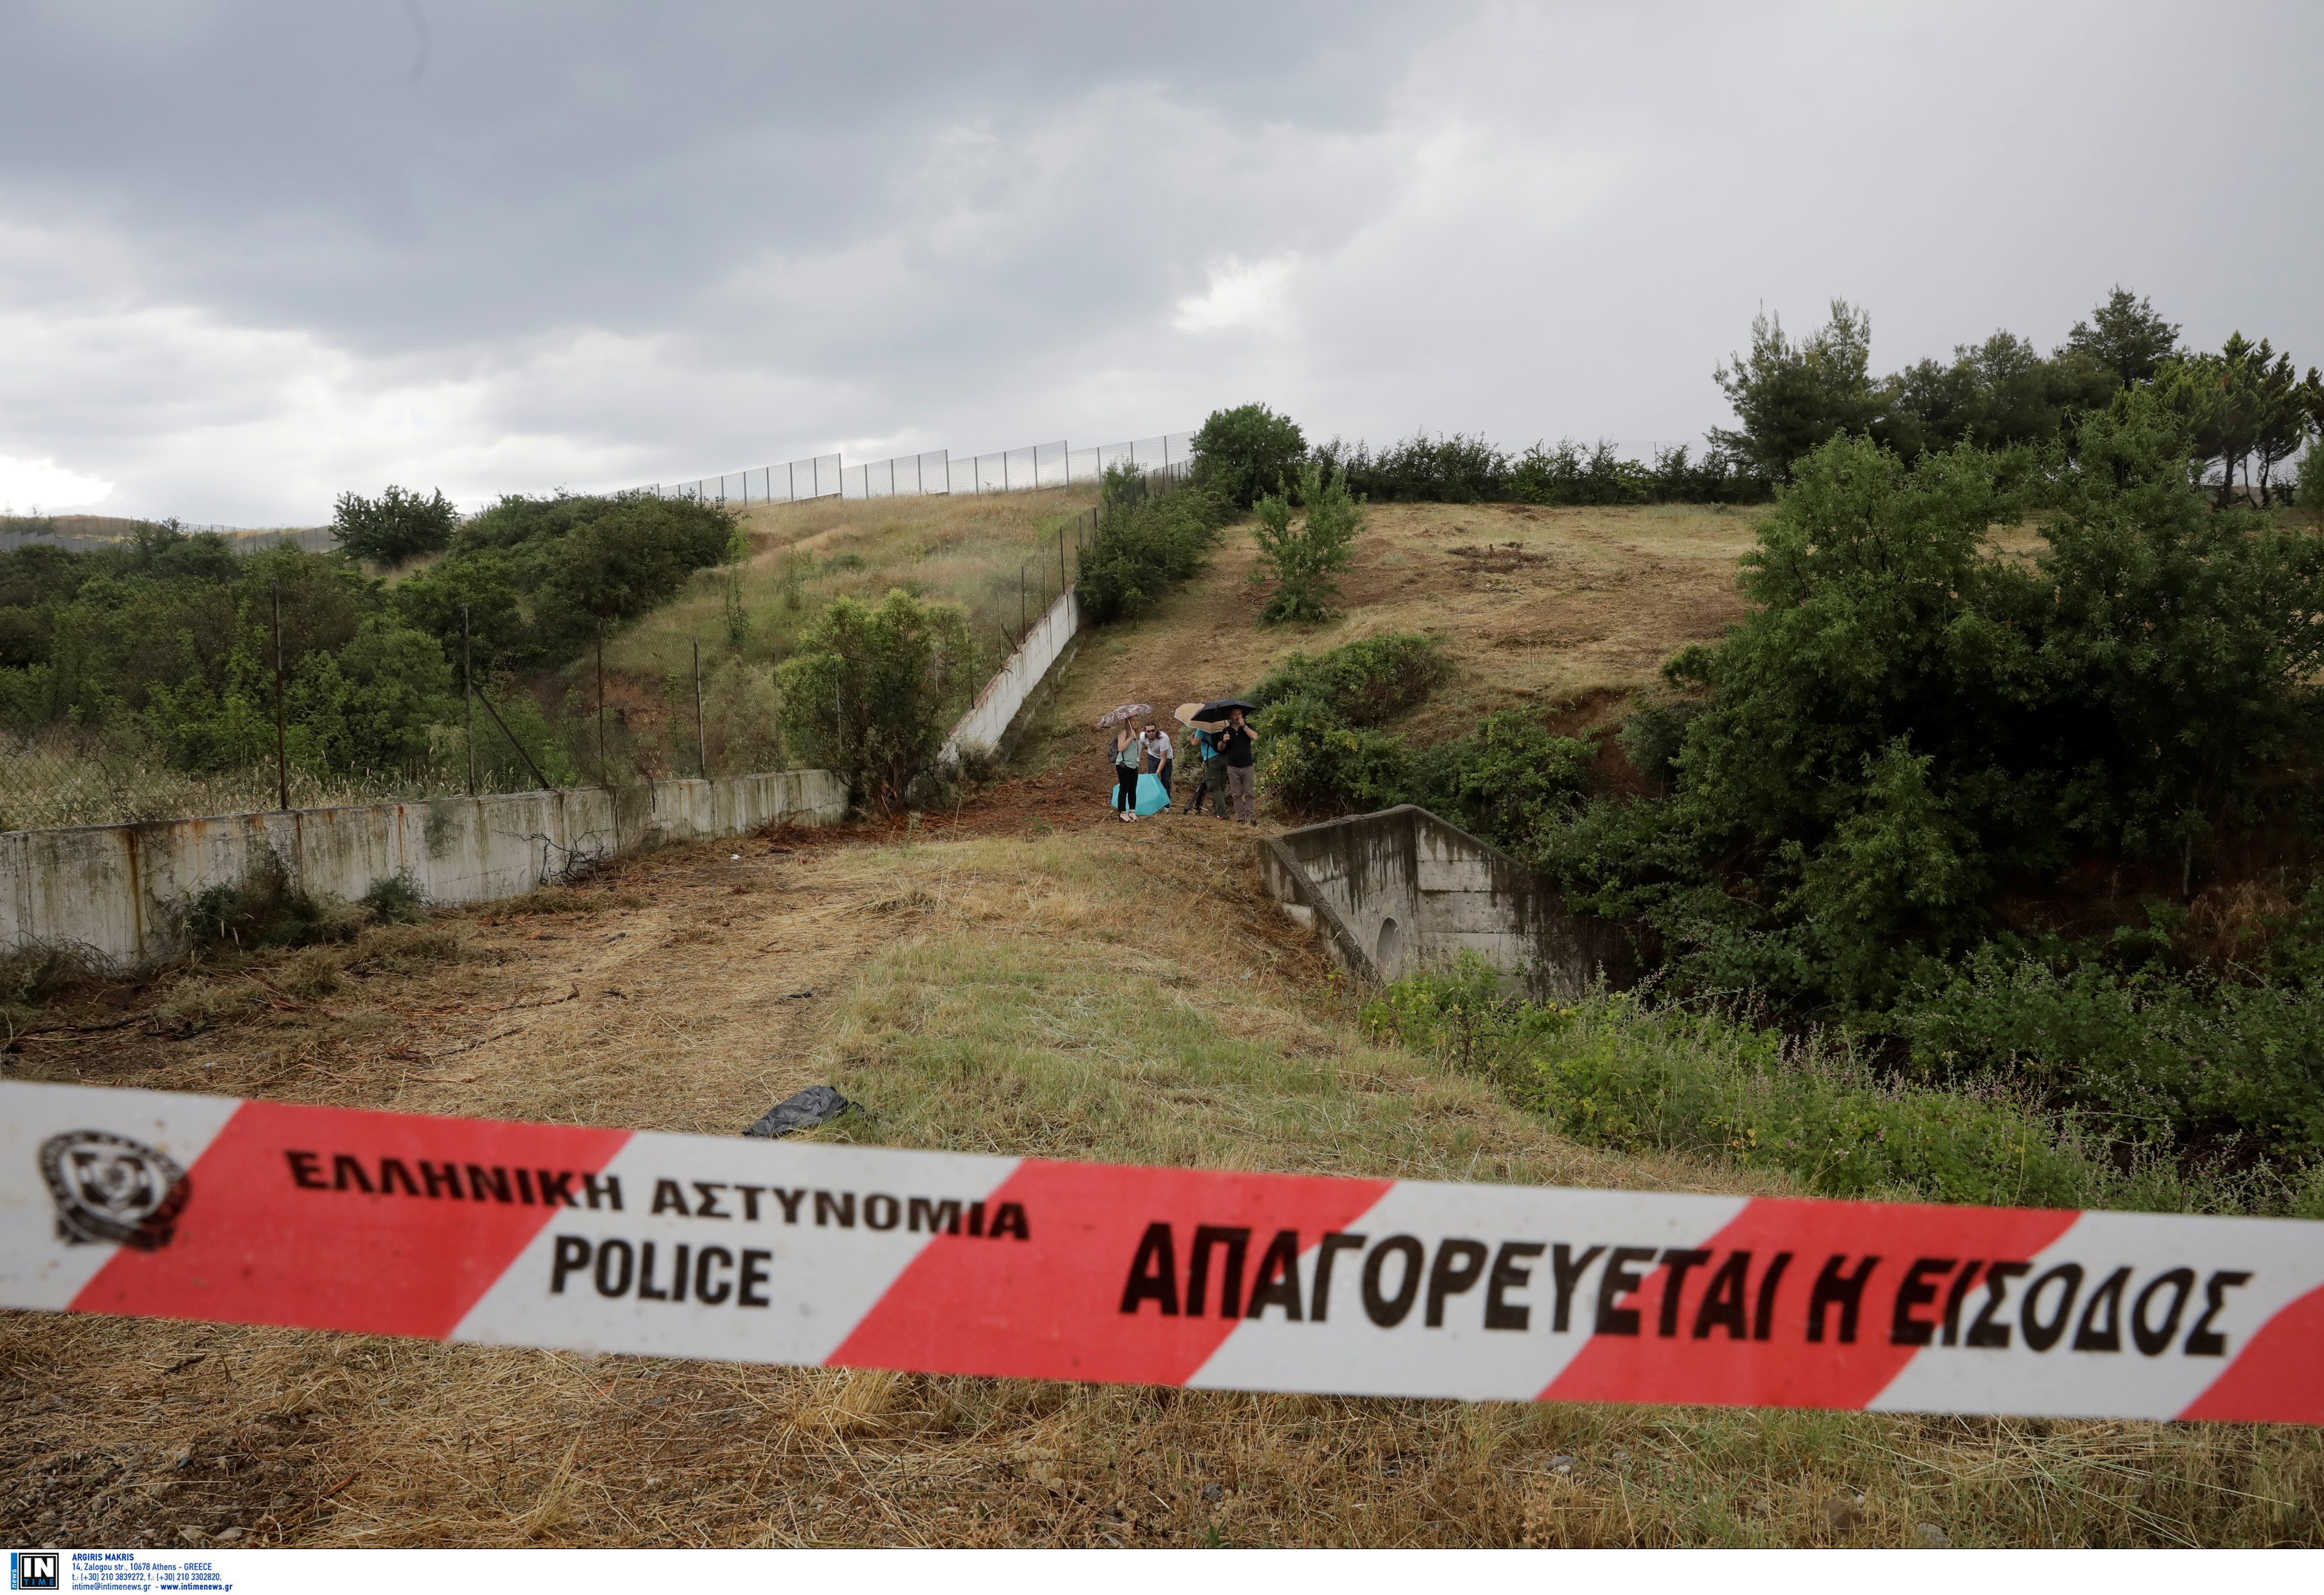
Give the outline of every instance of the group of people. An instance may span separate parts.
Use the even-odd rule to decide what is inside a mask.
[[[1223,725],[1209,728],[1199,724],[1190,728],[1202,768],[1198,781],[1184,813],[1200,814],[1206,791],[1211,797],[1213,817],[1257,825],[1254,734],[1240,709],[1233,709]],[[1169,813],[1174,807],[1175,743],[1159,721],[1148,719],[1141,728],[1132,718],[1117,727],[1110,760],[1115,779],[1114,807],[1123,824],[1139,818],[1138,795],[1140,776],[1151,775],[1158,781],[1164,800],[1157,813]]]

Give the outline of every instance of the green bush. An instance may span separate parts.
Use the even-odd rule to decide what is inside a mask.
[[[2301,982],[2223,981],[2203,970],[2178,975],[2152,966],[2126,972],[2093,959],[2064,961],[2007,954],[1987,945],[1912,991],[1884,1017],[1883,1025],[1909,1043],[1915,1066],[1935,1075],[2001,1071],[2114,1127],[2122,1138],[2230,1155],[2306,1160],[2324,1155],[2324,995]]]
[[[1618,736],[1626,758],[1641,778],[1653,784],[1658,794],[1665,794],[1676,778],[1676,759],[1683,750],[1687,728],[1700,710],[1700,705],[1685,699],[1646,698],[1634,704]]]
[[[439,552],[449,547],[459,519],[456,507],[437,489],[426,497],[391,484],[375,501],[352,493],[341,493],[336,503],[332,531],[340,550],[350,557],[392,568],[422,555]]]
[[[1354,490],[1368,501],[1469,503],[1503,501],[1510,497],[1511,462],[1505,450],[1482,439],[1456,433],[1450,436],[1420,434],[1373,454],[1367,444],[1346,445],[1336,439],[1314,451],[1314,462],[1327,472],[1345,474]]]
[[[1351,491],[1369,502],[1521,502],[1548,505],[1621,505],[1654,502],[1723,503],[1760,502],[1769,496],[1769,481],[1727,451],[1713,447],[1697,456],[1687,446],[1657,447],[1651,464],[1624,459],[1608,439],[1586,447],[1571,439],[1533,445],[1517,456],[1478,437],[1423,435],[1373,453],[1367,444],[1346,445],[1337,438],[1314,451],[1314,461],[1327,471],[1345,471]]]
[[[1894,999],[1923,957],[1954,957],[1993,934],[1989,906],[2006,880],[2054,880],[2092,854],[2192,874],[2210,834],[2264,812],[2264,779],[2291,753],[2318,709],[2310,682],[2324,661],[2324,632],[2305,617],[2324,610],[2324,538],[2209,508],[2193,478],[2183,432],[2153,395],[2137,390],[2080,423],[2072,456],[2056,451],[2030,479],[2021,459],[1962,447],[1910,470],[1871,441],[1839,438],[1809,455],[1743,564],[1748,616],[1717,649],[1691,649],[1665,667],[1674,684],[1709,695],[1688,728],[1670,801],[1589,816],[1578,832],[1540,839],[1542,859],[1599,911],[1649,924],[1678,956],[1683,982],[1874,1010]],[[1989,526],[2015,521],[2029,501],[2045,506],[2045,547],[2030,561],[2003,557],[1985,541]]]
[[[1249,509],[1263,493],[1283,491],[1307,456],[1306,443],[1299,427],[1286,416],[1279,415],[1261,402],[1212,412],[1192,438],[1196,482],[1216,493],[1231,509]]]
[[[1537,831],[1571,813],[1584,797],[1597,745],[1589,740],[1554,734],[1522,712],[1506,711],[1489,715],[1470,735],[1425,749],[1412,759],[1406,798],[1504,848],[1524,849]]]
[[[1295,814],[1324,816],[1377,810],[1409,800],[1411,754],[1402,741],[1378,729],[1380,724],[1418,706],[1452,672],[1451,663],[1438,641],[1416,633],[1391,633],[1358,641],[1316,656],[1295,652],[1250,694],[1262,709],[1261,775],[1273,798]]]
[[[1349,724],[1321,696],[1303,695],[1277,702],[1260,718],[1259,761],[1261,778],[1273,800],[1293,814],[1323,817],[1352,812],[1372,812],[1408,801],[1410,755],[1401,739],[1374,729]]]
[[[1340,473],[1327,478],[1318,466],[1301,466],[1295,481],[1284,493],[1262,496],[1257,502],[1254,538],[1262,563],[1277,585],[1260,613],[1261,622],[1320,622],[1330,617],[1339,588],[1332,577],[1352,564],[1354,539],[1363,526],[1362,512]],[[1292,525],[1292,497],[1307,511],[1296,528]]]
[[[1374,1033],[1492,1078],[1563,1135],[1628,1152],[1667,1151],[1739,1166],[1780,1169],[1818,1196],[2162,1212],[2243,1209],[2324,1214],[2324,1165],[2254,1171],[2236,1179],[2190,1179],[2153,1152],[2096,1131],[2081,1115],[2043,1113],[2010,1091],[1987,1082],[1926,1086],[1883,1079],[1840,1034],[1794,1037],[1716,1012],[1654,1006],[1635,995],[1597,992],[1565,1004],[1536,1005],[1507,994],[1498,973],[1465,950],[1451,966],[1395,981],[1366,1003],[1362,1018]]]
[[[1524,848],[1537,829],[1571,812],[1585,791],[1596,747],[1588,740],[1556,735],[1521,712],[1489,715],[1469,736],[1416,750],[1378,726],[1418,706],[1451,675],[1452,666],[1438,641],[1416,633],[1392,633],[1358,641],[1314,657],[1295,652],[1251,694],[1263,711],[1262,775],[1268,790],[1294,814],[1326,816],[1416,803],[1501,845]]]
[[[1075,585],[1084,618],[1096,624],[1136,618],[1171,588],[1202,570],[1226,519],[1226,501],[1219,492],[1200,484],[1157,492],[1146,474],[1127,466],[1110,466],[1102,483],[1096,530],[1083,555]]]
[[[179,908],[187,940],[196,948],[229,947],[246,952],[349,939],[374,919],[374,909],[366,904],[351,904],[329,895],[318,899],[297,888],[277,853],[262,844],[241,881],[216,883],[186,899]]]
[[[852,794],[875,813],[890,814],[903,807],[912,783],[933,770],[950,724],[979,683],[980,659],[969,634],[966,612],[955,604],[924,601],[894,588],[876,608],[845,595],[834,600],[800,637],[798,650],[778,668],[787,736],[816,762],[846,779]]]
[[[428,900],[410,871],[400,870],[396,873],[375,880],[359,901],[383,924],[419,924],[428,918]]]
[[[2324,524],[2324,439],[2311,444],[2300,461],[2294,502],[2320,524]]]
[[[1314,657],[1296,651],[1252,691],[1251,700],[1262,707],[1296,696],[1315,696],[1331,714],[1354,726],[1378,726],[1417,706],[1452,676],[1452,665],[1440,641],[1419,633],[1387,633],[1354,641]]]
[[[735,512],[715,502],[634,492],[613,495],[508,496],[461,526],[447,558],[397,587],[394,603],[406,622],[433,634],[451,659],[460,654],[461,604],[466,604],[477,668],[552,669],[582,656],[603,630],[622,626],[675,597],[693,573],[726,561],[735,531]]]

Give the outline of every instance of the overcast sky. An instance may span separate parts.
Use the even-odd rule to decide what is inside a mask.
[[[967,453],[1065,438],[1078,447],[1193,427],[1213,407],[1266,399],[1322,438],[1464,429],[1498,439],[1687,440],[1727,418],[1711,374],[1763,305],[1804,331],[1837,294],[1868,305],[1881,370],[2006,327],[2049,348],[2117,281],[2148,295],[2200,345],[2240,329],[2324,364],[2324,9],[2312,5],[1535,5],[1307,4],[659,5],[385,0],[11,2],[0,9],[0,503],[253,525],[319,522],[339,490],[439,486],[456,498],[670,480],[838,449],[855,460],[925,447]]]

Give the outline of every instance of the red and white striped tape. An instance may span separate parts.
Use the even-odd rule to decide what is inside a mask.
[[[401,1115],[134,1091],[0,1083],[0,1305],[370,1332],[450,1341],[752,1361],[1296,1392],[2324,1423],[2324,1224],[2291,1221],[1926,1206],[1437,1184],[1093,1165]]]

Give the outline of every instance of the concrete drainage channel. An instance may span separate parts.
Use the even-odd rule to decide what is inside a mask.
[[[1634,958],[1619,927],[1569,914],[1555,888],[1506,853],[1418,807],[1405,806],[1286,832],[1258,843],[1267,888],[1291,917],[1315,930],[1337,963],[1360,974],[1382,982],[1471,949],[1539,1000],[1576,996],[1602,973],[1618,985],[1634,977]]]

